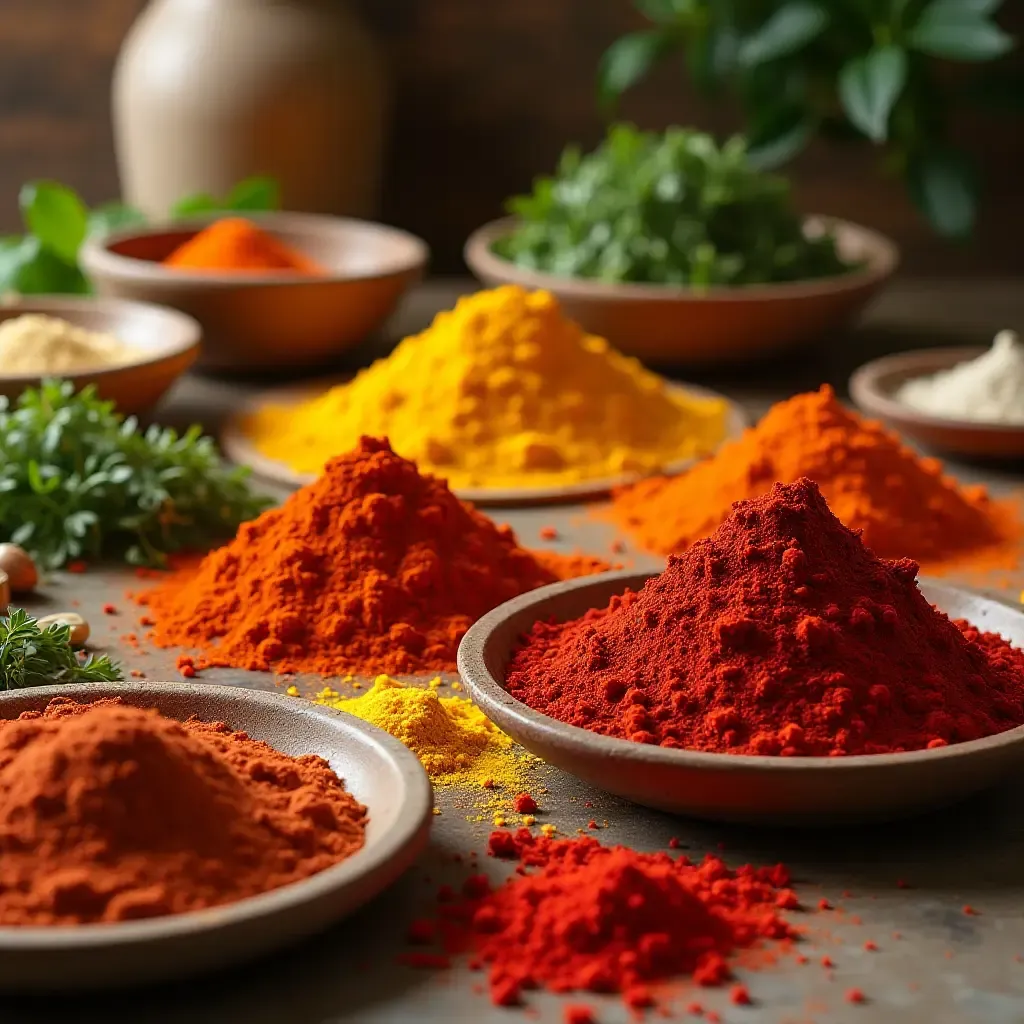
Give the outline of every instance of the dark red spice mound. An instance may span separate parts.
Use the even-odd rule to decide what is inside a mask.
[[[929,604],[916,586],[917,564],[910,560],[880,560],[832,515],[814,482],[804,479],[738,504],[713,536],[670,560],[666,570],[637,593],[629,592],[574,622],[537,624],[509,663],[507,690],[532,707],[570,724],[639,742],[735,754],[840,755],[913,750],[975,739],[1024,724],[1024,655],[998,637],[952,621]]]
[[[220,723],[180,722],[110,699],[84,705],[58,697],[42,713],[26,712],[16,720],[0,721],[0,926],[44,926],[126,921],[197,910],[228,903],[306,878],[356,853],[363,845],[367,814],[322,758],[312,755],[292,758]]]
[[[700,865],[663,853],[640,853],[622,846],[606,847],[589,837],[559,841],[521,829],[517,833],[495,832],[489,845],[494,855],[519,859],[525,870],[494,890],[483,875],[468,880],[462,902],[441,905],[441,930],[448,953],[471,951],[477,963],[490,965],[490,997],[498,1006],[518,1003],[522,990],[540,987],[556,992],[579,990],[622,993],[627,1004],[640,1008],[656,1001],[649,983],[686,974],[702,985],[719,985],[730,977],[729,955],[765,940],[793,939],[795,933],[776,908],[796,903],[785,867],[728,869],[720,859],[709,855]]]

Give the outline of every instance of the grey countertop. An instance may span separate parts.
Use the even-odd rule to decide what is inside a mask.
[[[918,819],[886,826],[801,833],[716,825],[673,818],[627,805],[552,769],[537,768],[537,785],[545,787],[542,818],[571,836],[591,818],[609,825],[597,833],[600,840],[654,851],[676,836],[694,858],[717,852],[731,864],[786,862],[805,905],[813,907],[825,896],[837,909],[793,916],[806,930],[803,966],[789,956],[762,970],[737,972],[749,985],[754,1006],[734,1007],[725,988],[680,997],[677,1015],[692,997],[736,1024],[801,1024],[805,1022],[972,1021],[1001,1024],[1024,1021],[1024,920],[1024,802],[1020,777],[962,805]],[[490,821],[471,821],[459,793],[441,790],[430,849],[419,865],[388,893],[329,933],[260,963],[176,986],[70,998],[18,997],[0,1002],[2,1024],[43,1024],[73,1020],[81,1024],[178,1024],[329,1024],[333,1022],[509,1022],[523,1019],[521,1010],[496,1010],[477,989],[483,979],[462,966],[436,974],[397,966],[407,922],[430,907],[437,883],[464,877],[453,857],[484,849]],[[758,417],[772,401],[827,380],[842,389],[851,369],[876,353],[947,341],[985,342],[998,328],[1024,326],[1024,288],[1012,281],[969,284],[906,281],[883,295],[857,332],[828,340],[798,359],[729,374],[701,374],[700,382],[721,387]],[[58,610],[76,601],[93,626],[94,639],[151,679],[175,679],[174,652],[138,648],[120,638],[137,630],[138,613],[124,593],[140,585],[130,572],[114,570],[56,577],[46,586],[39,610]],[[553,524],[561,536],[555,547],[609,556],[612,531],[580,506],[491,511],[495,518],[511,523],[526,546],[541,546],[540,527]],[[221,417],[255,387],[190,377],[177,387],[160,417],[173,422],[198,419],[214,430]],[[455,281],[423,289],[410,301],[392,329],[396,334],[412,330],[467,285]],[[272,676],[230,670],[203,672],[204,681],[274,689]],[[959,476],[1004,488],[1021,480],[1012,469],[953,467]],[[604,1024],[618,1024],[630,1018],[620,1001],[585,996]],[[528,1001],[544,1021],[561,1022],[560,999],[533,994]],[[859,1006],[845,1002],[844,992],[860,987],[869,1001]],[[485,866],[497,876],[509,867],[485,859]],[[320,681],[300,679],[303,693],[311,693]],[[100,607],[111,601],[119,614],[103,615]],[[642,556],[626,554],[639,566],[654,563]],[[826,954],[836,966],[828,971],[819,961]],[[977,917],[963,914],[965,903],[977,908]]]

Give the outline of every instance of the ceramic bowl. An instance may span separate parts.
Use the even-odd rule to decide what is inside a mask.
[[[701,818],[757,824],[821,826],[893,819],[947,804],[988,786],[1024,763],[1024,725],[994,736],[935,749],[894,754],[841,757],[780,757],[725,754],[666,748],[598,734],[554,719],[512,697],[505,689],[505,672],[512,653],[526,632],[539,620],[567,621],[606,605],[613,595],[641,587],[652,574],[631,571],[607,573],[544,587],[510,601],[481,618],[466,634],[458,651],[458,670],[471,698],[494,723],[533,754],[599,788],[648,807]],[[966,591],[922,580],[924,596],[952,618],[965,618],[981,629],[997,632],[1017,646],[1024,646],[1024,613]]]
[[[492,245],[511,230],[515,220],[507,217],[478,229],[465,244],[464,257],[471,270],[485,285],[517,284],[530,289],[545,289],[556,295],[566,313],[591,333],[607,338],[621,351],[657,365],[705,365],[735,362],[777,354],[836,331],[850,321],[894,272],[899,262],[896,245],[876,232],[846,221],[812,217],[808,226],[828,226],[834,231],[842,257],[864,262],[863,268],[846,274],[804,282],[711,289],[701,292],[675,286],[607,283],[553,275],[521,268],[493,253]]]
[[[137,357],[127,363],[69,375],[77,388],[94,383],[101,398],[114,401],[123,414],[142,414],[151,409],[196,359],[200,347],[201,327],[194,319],[180,312],[148,303],[107,298],[44,296],[28,296],[0,306],[0,323],[27,314],[41,314],[63,319],[85,329],[112,334],[125,343],[139,349]],[[40,385],[42,375],[29,373],[0,375],[0,393],[14,401],[26,388]]]
[[[908,352],[881,358],[864,365],[853,374],[849,383],[850,394],[857,406],[865,413],[885,421],[907,438],[941,452],[978,459],[1024,459],[1024,425],[1003,425],[936,416],[924,413],[902,403],[895,396],[902,383],[914,378],[928,376],[974,359],[988,351],[985,346],[939,348]]]
[[[82,703],[115,696],[132,707],[155,708],[168,717],[184,720],[193,715],[205,721],[222,721],[291,756],[315,753],[327,760],[351,794],[369,809],[364,847],[349,858],[307,879],[231,904],[190,913],[121,923],[58,927],[0,927],[0,990],[58,991],[122,987],[186,977],[258,957],[328,927],[361,907],[404,873],[427,844],[433,818],[431,785],[415,754],[387,733],[350,715],[293,697],[229,686],[148,682],[81,684],[33,688],[0,694],[0,719],[12,719],[26,711],[42,711],[53,697],[67,697]]]
[[[252,214],[259,225],[319,263],[328,272],[319,278],[285,273],[187,271],[165,267],[161,261],[215,218],[128,230],[85,243],[79,260],[100,295],[157,302],[187,312],[202,324],[205,339],[199,366],[219,372],[256,372],[293,369],[323,363],[349,350],[384,325],[405,292],[421,278],[428,259],[428,246],[411,234],[384,225],[352,219],[297,213]]]

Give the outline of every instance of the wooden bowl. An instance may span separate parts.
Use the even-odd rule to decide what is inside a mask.
[[[171,269],[161,261],[216,217],[127,231],[85,243],[80,259],[84,270],[101,295],[158,302],[187,312],[202,324],[205,339],[199,366],[216,371],[249,371],[286,370],[321,363],[352,348],[383,325],[405,292],[421,278],[428,259],[426,243],[399,229],[360,220],[299,213],[256,214],[250,219],[322,265],[328,274],[318,277],[272,272],[212,272]]]
[[[472,699],[494,723],[533,754],[599,788],[645,806],[706,819],[765,824],[813,826],[893,819],[956,801],[989,785],[1024,762],[1024,726],[990,737],[936,749],[895,754],[840,757],[780,757],[722,754],[664,748],[601,735],[556,720],[515,699],[504,688],[505,671],[513,649],[537,620],[573,620],[627,589],[639,589],[652,573],[613,572],[547,586],[510,601],[481,618],[465,635],[458,651],[458,669]],[[921,590],[930,601],[954,618],[965,618],[982,629],[998,632],[1017,646],[1024,646],[1024,614],[992,600],[940,584],[922,581]]]
[[[907,380],[947,370],[960,363],[973,360],[988,350],[986,346],[918,350],[884,357],[865,364],[852,375],[849,384],[850,396],[863,412],[883,420],[911,440],[946,453],[982,459],[1024,459],[1024,426],[995,424],[929,415],[904,404],[895,397],[897,389]]]
[[[148,303],[106,298],[27,296],[0,306],[0,323],[27,314],[42,314],[60,318],[86,329],[109,333],[139,350],[139,356],[128,363],[67,375],[78,388],[95,383],[100,398],[115,401],[120,412],[127,415],[144,413],[156,405],[165,393],[195,360],[200,349],[201,327],[194,319],[180,312]],[[38,386],[43,378],[39,374],[19,373],[0,376],[0,392],[13,402],[26,388]]]
[[[291,756],[313,753],[323,756],[369,813],[364,847],[348,859],[306,879],[257,896],[202,911],[122,923],[59,927],[0,927],[0,990],[50,991],[123,987],[190,976],[258,957],[320,931],[355,911],[397,879],[411,865],[427,844],[433,818],[431,785],[415,754],[387,733],[350,715],[288,696],[228,686],[201,685],[177,682],[75,684],[33,688],[0,694],[0,718],[11,719],[26,711],[41,710],[58,695],[84,703],[115,696],[132,707],[155,708],[168,717],[184,720],[194,714],[204,721],[222,721]]]
[[[469,237],[463,255],[473,273],[487,285],[516,284],[532,289],[546,289],[557,296],[566,314],[592,333],[609,339],[619,350],[653,364],[704,365],[736,362],[782,352],[835,331],[852,319],[894,272],[898,264],[898,250],[892,242],[876,232],[849,222],[827,218],[811,218],[809,226],[829,226],[835,233],[841,256],[866,263],[862,269],[841,275],[804,282],[696,290],[675,286],[640,284],[611,284],[538,272],[519,267],[493,253],[491,246],[514,226],[513,217],[486,224]]]

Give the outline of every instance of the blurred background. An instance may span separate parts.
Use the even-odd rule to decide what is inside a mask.
[[[351,0],[386,52],[394,95],[383,189],[382,219],[413,231],[430,242],[435,273],[461,273],[463,241],[474,228],[500,214],[504,198],[527,188],[538,169],[550,170],[567,139],[592,147],[603,133],[593,85],[600,55],[615,38],[646,23],[627,0]],[[18,226],[17,193],[24,180],[52,177],[77,188],[89,204],[113,199],[118,193],[110,126],[110,83],[113,64],[124,35],[146,0],[4,0],[0,5],[0,37],[6,42],[0,65],[0,231]],[[902,246],[906,273],[928,275],[1012,275],[1024,271],[1024,187],[1024,135],[1020,118],[974,111],[960,116],[953,135],[976,156],[986,178],[977,231],[969,243],[938,241],[897,183],[876,173],[871,147],[815,144],[791,166],[801,207],[866,223],[894,238]],[[670,62],[626,96],[621,113],[647,129],[689,123],[723,134],[736,127],[739,119],[726,107],[701,101],[680,68]],[[1024,4],[1017,0],[1000,10],[1000,24],[1018,38],[1024,36]],[[1018,48],[1008,62],[1024,69],[1024,48]]]

